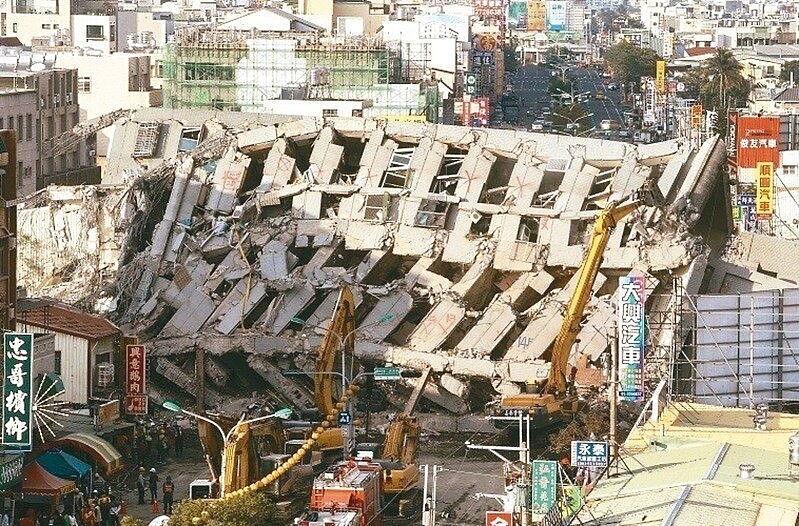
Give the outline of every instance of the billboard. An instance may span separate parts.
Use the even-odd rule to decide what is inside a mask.
[[[756,168],[759,162],[770,162],[777,166],[779,165],[779,141],[780,121],[779,117],[738,116],[736,120],[736,158],[738,166],[744,168]]]
[[[643,400],[643,395],[645,335],[645,327],[646,323],[644,313],[645,299],[645,278],[641,276],[621,276],[619,280],[618,297],[618,322],[617,326],[618,352],[619,400],[634,402],[639,402]]]
[[[486,511],[485,520],[485,526],[514,526],[513,514],[510,512]]]
[[[509,28],[513,29],[526,30],[528,23],[528,7],[527,0],[513,0],[509,3],[508,10],[508,14],[507,19]]]
[[[560,0],[550,0],[547,4],[546,25],[547,29],[551,31],[562,31],[566,29],[567,15],[567,2]]]
[[[578,467],[607,467],[609,462],[609,443],[602,441],[571,441],[571,465]]]
[[[22,451],[31,451],[32,445],[32,368],[33,334],[25,333],[5,333],[4,338],[4,368],[2,445],[5,450]]]
[[[142,345],[126,345],[126,358],[125,409],[126,413],[132,415],[147,414],[146,380],[146,348]]]
[[[527,19],[528,23],[527,28],[528,31],[544,31],[546,28],[546,5],[544,1],[529,1],[527,8]]]
[[[657,92],[662,95],[666,92],[666,61],[656,61],[656,75],[655,80]]]
[[[771,220],[774,212],[774,164],[771,162],[759,162],[757,165],[756,190],[756,213],[757,219],[766,220]]]

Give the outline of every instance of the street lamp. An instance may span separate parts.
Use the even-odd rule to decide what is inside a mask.
[[[164,401],[161,406],[168,411],[178,413],[182,413],[212,425],[219,431],[223,439],[223,443],[219,481],[220,485],[220,497],[223,497],[225,493],[225,480],[226,458],[225,451],[234,432],[240,425],[252,423],[272,418],[278,418],[284,420],[289,418],[293,411],[289,408],[282,408],[269,415],[257,417],[247,420],[239,420],[226,434],[218,423],[206,417],[182,408],[179,404],[171,401]]]

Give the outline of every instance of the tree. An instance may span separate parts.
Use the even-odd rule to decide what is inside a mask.
[[[625,40],[624,40],[607,48],[604,58],[606,62],[618,76],[620,82],[633,87],[632,91],[639,91],[641,77],[651,77],[655,76],[656,62],[662,58],[650,48],[640,48]]]
[[[504,63],[505,71],[508,72],[516,72],[518,68],[518,56],[516,51],[519,44],[518,37],[514,36],[503,46]]]
[[[237,498],[224,500],[185,500],[175,506],[174,513],[169,522],[169,526],[192,526],[192,519],[201,515],[204,510],[208,512],[207,526],[282,526],[283,522],[276,517],[276,508],[267,494],[262,491],[254,491]]]
[[[563,93],[571,93],[572,88],[572,84],[571,80],[567,77],[563,77],[556,75],[550,78],[548,85],[548,91],[550,94]]]
[[[782,67],[780,75],[780,79],[787,82],[792,80],[797,83],[799,83],[799,61],[787,61]],[[793,79],[791,78],[791,74],[793,74]]]
[[[558,105],[553,108],[551,115],[551,121],[554,129],[574,135],[583,133],[592,128],[592,122],[591,117],[586,110],[581,104],[568,104],[566,105]]]
[[[717,126],[717,132],[723,136],[727,133],[727,115],[730,109],[747,105],[751,87],[749,82],[742,74],[742,66],[735,58],[732,52],[727,49],[718,49],[715,55],[705,60],[699,67],[693,68],[680,78],[685,86],[683,97],[695,99],[702,103],[705,109],[716,111],[718,115]]]

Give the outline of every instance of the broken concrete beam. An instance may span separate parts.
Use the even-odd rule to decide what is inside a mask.
[[[432,254],[434,250],[439,242],[443,245],[446,241],[447,231],[443,229],[435,229],[410,226],[401,223],[395,233],[394,239],[393,252],[398,255],[403,256],[414,256],[418,257]]]
[[[329,325],[338,297],[338,292],[336,291],[327,294],[322,302],[312,314],[308,318],[305,323],[309,327],[316,327],[316,331],[323,333],[325,330],[320,328],[325,328]],[[362,297],[360,289],[352,286],[351,291],[353,295],[354,305],[356,309],[362,303]]]
[[[326,266],[331,266],[335,264],[336,255],[340,246],[340,240],[336,240],[332,245],[321,247],[315,251],[309,262],[303,267],[302,272],[305,277],[309,279],[313,278],[316,270]]]
[[[239,282],[246,283],[249,288],[245,288],[242,299],[234,304],[227,312],[223,314],[216,328],[216,330],[224,334],[229,334],[243,323],[244,320],[259,304],[263,300],[267,293],[265,284],[260,281],[250,284],[250,278],[245,278]]]
[[[464,400],[453,394],[447,391],[438,385],[432,382],[427,382],[422,392],[423,398],[452,413],[459,414],[468,412],[468,407]],[[410,381],[404,378],[402,381],[408,388],[412,389],[415,385]]]
[[[496,160],[496,156],[484,150],[482,146],[477,145],[473,145],[469,150],[458,172],[458,178],[455,190],[455,195],[467,201],[474,202],[478,201],[493,165]]]
[[[364,339],[382,341],[390,335],[399,325],[411,310],[413,306],[413,299],[411,295],[404,291],[397,291],[379,299],[374,308],[372,308],[359,326],[359,333]]]
[[[186,374],[179,366],[162,356],[157,358],[155,372],[171,382],[186,392],[195,397],[197,396],[197,385],[194,377]],[[215,405],[221,402],[221,398],[214,392],[209,389],[205,389],[204,395],[207,403],[211,405]]]
[[[439,379],[439,383],[442,388],[450,393],[463,400],[467,399],[468,391],[468,384],[448,373],[443,373]]]
[[[411,168],[418,170],[413,180],[413,185],[411,189],[411,195],[422,197],[426,197],[431,190],[436,177],[440,172],[444,161],[444,157],[447,152],[447,147],[444,143],[434,142],[427,138],[421,140],[413,154],[411,161]]]
[[[503,361],[497,363],[496,371],[501,378],[511,382],[524,383],[531,379],[535,381],[547,379],[551,367],[549,362],[545,362],[541,360],[534,360],[528,363]]]
[[[457,283],[450,287],[450,291],[460,297],[469,306],[475,305],[482,302],[487,293],[490,292],[494,279],[494,273],[490,256],[481,256],[474,264],[470,266]]]
[[[242,186],[247,169],[250,163],[250,158],[235,153],[231,148],[218,162],[216,169],[211,178],[211,188],[206,205],[207,210],[228,214],[232,213]]]
[[[320,219],[318,220],[298,220],[297,225],[295,242],[295,246],[299,248],[309,246],[318,247],[331,245],[334,241],[336,226],[336,220],[332,219]]]
[[[160,333],[161,337],[171,337],[196,333],[205,323],[215,310],[216,306],[211,298],[202,290],[198,288],[193,290],[187,301],[178,309]]]
[[[292,407],[296,409],[304,416],[309,416],[318,412],[314,401],[312,395],[293,381],[283,375],[279,369],[270,363],[266,358],[255,355],[251,355],[247,357],[247,362],[250,367],[278,393],[291,403]]]
[[[321,215],[322,199],[323,193],[309,190],[294,196],[292,200],[292,216],[297,219],[320,219]]]
[[[349,224],[345,234],[345,247],[349,250],[373,250],[382,249],[390,238],[390,230],[388,225],[371,223],[363,221],[351,221]]]
[[[466,309],[453,301],[445,298],[438,302],[421,321],[408,338],[407,345],[411,349],[422,352],[432,352],[442,345],[451,334],[457,329],[458,325],[464,318]]]
[[[274,146],[270,149],[264,162],[262,177],[258,190],[264,192],[271,190],[277,190],[288,184],[293,176],[296,160],[287,153],[287,143],[284,138],[280,138],[275,141]]]
[[[405,277],[406,289],[411,290],[416,286],[423,287],[433,293],[446,291],[453,285],[451,281],[445,277],[428,269],[436,262],[435,258],[425,257],[420,257],[407,273]]]
[[[529,148],[527,152],[520,156],[518,162],[514,165],[505,195],[504,202],[513,204],[517,206],[530,206],[535,195],[539,190],[544,174],[543,169],[539,166],[541,161],[535,158]]]
[[[287,253],[288,249],[286,245],[279,241],[271,241],[264,247],[259,259],[261,277],[268,281],[275,281],[287,279],[290,268],[288,262]]]
[[[238,149],[243,153],[250,155],[257,153],[261,153],[272,147],[277,138],[277,129],[273,126],[259,126],[242,132],[237,135],[237,141]]]
[[[230,376],[225,366],[221,362],[206,355],[204,361],[204,368],[206,376],[209,379],[218,387],[225,389],[230,379]]]
[[[363,338],[356,338],[355,345],[355,356],[360,359],[393,364],[397,366],[421,370],[430,367],[433,372],[442,373],[448,371],[450,367],[450,360],[447,356],[435,354],[418,352],[402,347],[394,346]],[[359,329],[358,334],[364,333]]]
[[[356,269],[355,277],[357,282],[368,285],[378,284],[385,275],[398,264],[399,258],[389,251],[381,250],[371,250],[366,255]]]
[[[315,291],[314,287],[306,283],[297,283],[293,288],[283,293],[274,300],[271,307],[267,312],[271,311],[271,316],[265,319],[264,325],[269,333],[276,335],[280,333],[303,308],[312,300],[315,295]]]

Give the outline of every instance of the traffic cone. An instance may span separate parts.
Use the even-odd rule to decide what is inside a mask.
[[[158,500],[154,500],[152,506],[152,513],[155,515],[159,515],[160,513],[159,504]]]

